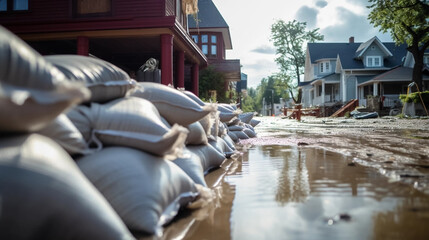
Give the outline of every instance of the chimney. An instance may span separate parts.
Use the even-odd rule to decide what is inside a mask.
[[[354,37],[352,35],[349,39],[349,43],[354,43]]]

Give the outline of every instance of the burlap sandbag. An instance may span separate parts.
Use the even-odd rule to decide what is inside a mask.
[[[181,169],[172,162],[136,149],[120,147],[105,148],[95,154],[86,156],[76,161],[82,171],[110,203],[125,223],[131,230],[142,231],[153,234],[161,235],[163,225],[171,221],[176,215],[180,207],[184,206],[195,199],[198,194],[195,184]]]
[[[79,105],[70,109],[65,113],[67,116],[79,131],[82,135],[86,142],[88,142],[91,140],[92,124],[89,118],[89,116],[91,116],[90,112],[90,108],[84,105]]]
[[[0,138],[0,194],[1,198],[0,227],[0,239],[26,240],[31,239],[58,240],[58,239],[81,240],[107,239],[115,240],[119,239],[128,240],[134,239],[117,214],[103,197],[81,172],[75,163],[63,149],[49,138],[36,134]]]
[[[178,156],[183,149],[185,145],[186,138],[189,131],[185,128],[176,124],[171,127],[164,124],[157,110],[153,104],[147,100],[135,97],[128,97],[115,100],[104,104],[91,103],[91,112],[89,118],[93,128],[92,142],[108,146],[123,146],[136,148],[160,156],[168,155],[172,159]]]
[[[91,91],[91,102],[97,102],[101,103],[125,96],[129,90],[134,88],[137,86],[137,82],[129,77],[127,73],[118,67],[104,60],[92,57],[77,55],[52,55],[43,57],[55,66],[71,80],[82,83]]]
[[[149,82],[139,82],[139,87],[131,93],[131,96],[147,99],[155,105],[162,117],[163,117],[172,125],[176,123],[185,126],[197,121],[198,121],[211,112],[216,111],[215,105],[209,104],[201,106],[193,100],[180,91],[176,89],[160,84]]]
[[[80,84],[72,82],[54,66],[48,62],[38,53],[28,45],[16,36],[4,28],[0,26],[0,124],[0,131],[5,132],[12,132],[37,131],[43,127],[55,118],[66,109],[89,98],[91,93]]]

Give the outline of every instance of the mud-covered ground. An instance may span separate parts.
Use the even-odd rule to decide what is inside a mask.
[[[301,147],[318,147],[344,154],[352,157],[353,161],[348,164],[358,164],[373,167],[392,181],[398,181],[409,184],[429,195],[429,118],[411,119],[403,119],[395,117],[388,117],[369,119],[337,118],[323,118],[305,117],[300,121],[279,117],[255,117],[262,122],[256,128],[259,137],[242,143],[291,145],[297,145]]]

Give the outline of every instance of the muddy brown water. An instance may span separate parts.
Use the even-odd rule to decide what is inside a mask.
[[[174,222],[165,227],[163,239],[214,239],[350,239],[429,239],[429,196],[411,185],[400,181],[394,181],[374,167],[356,160],[356,155],[333,151],[311,145],[311,141],[301,142],[293,135],[296,144],[287,144],[276,142],[273,138],[281,141],[290,136],[287,132],[268,133],[272,130],[262,130],[262,139],[266,140],[263,144],[253,143],[238,146],[241,153],[233,159],[229,159],[218,169],[208,174],[206,180],[211,189],[216,193],[216,198],[206,207],[196,211],[182,211]],[[272,137],[267,141],[267,135]]]

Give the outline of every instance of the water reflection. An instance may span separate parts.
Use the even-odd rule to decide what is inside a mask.
[[[313,239],[429,239],[429,229],[427,225],[429,218],[429,197],[406,186],[398,183],[390,183],[382,176],[371,168],[349,165],[350,159],[343,155],[319,149],[284,146],[255,146],[248,149],[243,149],[244,154],[238,160],[229,160],[219,169],[206,176],[207,183],[218,195],[214,205],[199,215],[193,212],[172,224],[172,227],[180,221],[188,221],[175,231],[176,235],[169,233],[170,225],[166,231],[173,237],[168,239]]]

